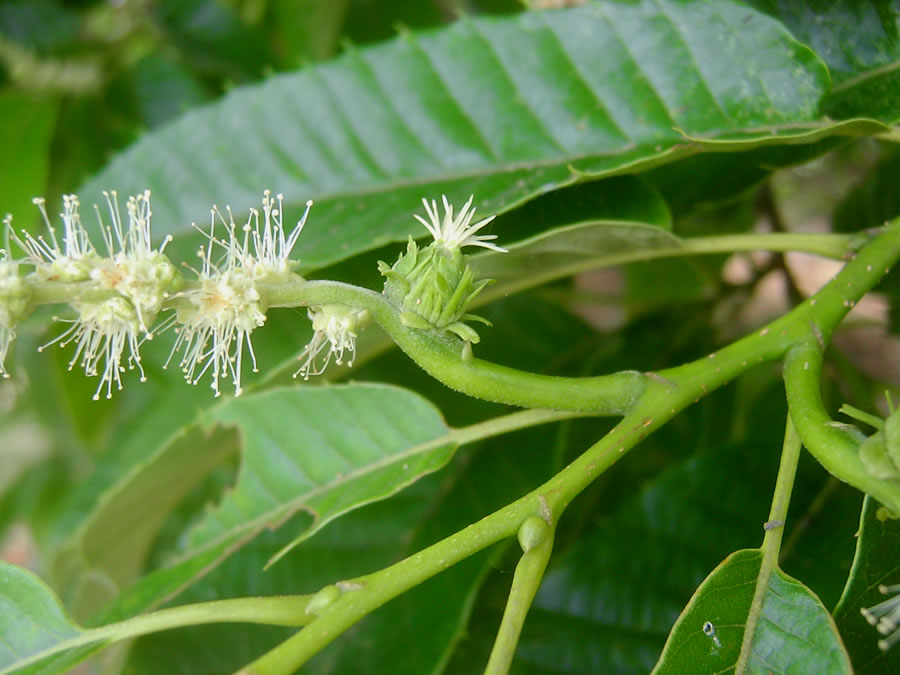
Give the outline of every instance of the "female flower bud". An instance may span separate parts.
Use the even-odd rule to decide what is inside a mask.
[[[471,196],[455,218],[453,208],[444,195],[444,219],[440,219],[437,203],[423,200],[429,221],[415,215],[432,235],[435,241],[421,250],[410,236],[406,254],[401,255],[392,267],[379,261],[379,271],[386,277],[384,295],[402,311],[401,318],[406,325],[424,330],[433,329],[451,332],[468,342],[477,343],[480,339],[477,333],[462,321],[475,320],[491,325],[486,319],[465,312],[471,302],[492,280],[476,280],[460,249],[465,246],[478,246],[500,252],[507,251],[491,242],[497,236],[475,234],[493,220],[493,216],[471,224],[475,211]]]
[[[868,473],[876,478],[889,480],[900,481],[900,409],[894,410],[891,405],[892,412],[884,421],[880,428],[862,442],[859,448],[859,456]]]

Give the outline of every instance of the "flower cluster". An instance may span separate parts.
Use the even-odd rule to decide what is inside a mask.
[[[468,306],[492,280],[488,279],[476,280],[460,249],[466,246],[476,246],[502,253],[507,251],[491,242],[497,236],[476,234],[493,220],[494,215],[472,224],[475,210],[471,196],[456,216],[446,196],[443,196],[444,216],[441,220],[436,201],[422,200],[429,220],[415,214],[416,219],[425,226],[433,238],[433,242],[421,249],[410,236],[406,253],[401,255],[393,266],[379,261],[379,270],[385,278],[384,295],[401,310],[401,318],[406,325],[417,329],[443,331],[455,334],[467,343],[477,343],[480,339],[476,331],[466,324],[465,320],[474,320],[490,325],[486,319],[466,312]]]
[[[209,374],[216,397],[221,395],[221,382],[229,379],[240,396],[245,355],[255,373],[258,363],[251,339],[252,332],[266,323],[270,288],[303,280],[293,272],[297,263],[290,258],[310,213],[311,200],[296,225],[285,229],[283,221],[283,196],[264,191],[261,210],[252,208],[245,224],[236,226],[231,209],[211,208],[209,230],[194,226],[205,238],[195,279],[185,282],[165,253],[171,235],[154,249],[151,237],[151,195],[149,190],[126,200],[123,218],[116,192],[105,193],[105,208],[94,207],[103,244],[97,250],[81,218],[78,196],[63,196],[62,233],[58,235],[42,199],[33,200],[44,220],[46,234],[13,233],[10,216],[5,220],[7,235],[25,254],[24,260],[12,260],[9,245],[0,251],[0,376],[7,377],[5,362],[17,325],[38,302],[65,301],[75,311],[76,318],[55,318],[69,326],[43,347],[75,345],[68,369],[81,368],[88,376],[100,378],[93,398],[108,397],[123,387],[123,372],[136,369],[142,382],[146,379],[140,352],[142,343],[171,328],[176,335],[166,366],[175,359],[191,385]],[[411,238],[406,252],[392,267],[380,262],[379,269],[387,277],[384,293],[398,308],[404,323],[415,328],[452,332],[468,343],[480,339],[464,320],[486,321],[464,311],[491,280],[476,280],[460,249],[469,245],[505,253],[492,241],[496,235],[478,234],[494,217],[475,222],[471,196],[457,214],[444,196],[442,218],[436,201],[423,200],[428,220],[416,215],[435,240],[421,250]],[[294,377],[320,375],[333,362],[353,366],[358,333],[370,320],[368,311],[344,305],[328,304],[307,308],[314,334],[299,357],[302,363]],[[158,319],[165,310],[174,311],[164,320]],[[32,269],[23,275],[22,266]]]
[[[108,256],[102,256],[96,251],[84,226],[79,211],[80,203],[76,195],[64,195],[62,219],[65,228],[61,243],[47,213],[44,200],[34,200],[42,215],[48,232],[47,238],[22,231],[22,237],[11,234],[26,254],[36,280],[68,283],[92,281],[101,298],[81,299],[76,291],[70,303],[79,316],[76,320],[60,319],[72,325],[42,349],[55,343],[63,347],[74,341],[75,353],[69,364],[70,371],[77,365],[89,376],[100,376],[100,381],[93,397],[98,400],[105,388],[106,398],[111,398],[113,388],[122,389],[121,375],[126,369],[122,362],[127,347],[127,368],[140,370],[142,382],[145,378],[140,361],[139,347],[142,340],[152,338],[151,328],[164,302],[180,285],[180,276],[163,252],[169,238],[156,251],[151,248],[151,222],[150,191],[127,200],[128,226],[123,225],[116,193],[104,193],[111,223],[105,224],[99,208],[95,208]]]
[[[355,354],[357,333],[368,323],[370,318],[368,310],[360,310],[340,305],[322,305],[324,306],[308,308],[308,313],[314,333],[312,338],[299,358],[305,360],[299,370],[294,373],[295,378],[299,375],[308,381],[311,375],[319,375],[323,373],[334,356],[337,365],[343,365],[345,354],[349,354],[347,365],[352,367]],[[324,350],[325,354],[318,366],[317,361]]]
[[[267,190],[263,198],[263,216],[261,224],[258,210],[252,209],[245,225],[238,231],[230,208],[226,207],[227,219],[215,205],[211,211],[211,220],[206,245],[200,249],[201,267],[197,273],[199,284],[197,288],[179,294],[184,300],[171,323],[179,323],[178,334],[169,359],[177,352],[182,351],[180,365],[188,382],[196,384],[205,373],[211,372],[213,389],[217,398],[221,393],[218,381],[230,378],[234,384],[236,397],[242,393],[241,380],[244,346],[249,354],[253,371],[257,372],[256,358],[250,337],[254,329],[264,325],[268,307],[263,288],[265,283],[284,281],[291,273],[291,252],[305,224],[312,202],[308,200],[305,213],[290,233],[286,233],[283,224],[283,195],[277,195],[277,202]],[[224,228],[226,237],[222,238],[216,236],[217,221]],[[223,251],[217,260],[213,260],[219,249]]]

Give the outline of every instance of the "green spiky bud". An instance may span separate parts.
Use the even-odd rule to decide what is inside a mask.
[[[490,325],[486,319],[465,312],[471,301],[494,280],[486,279],[477,280],[460,249],[467,245],[479,246],[500,252],[505,250],[489,242],[495,235],[475,235],[477,231],[493,220],[493,216],[470,226],[475,209],[471,209],[472,197],[454,219],[452,208],[444,196],[445,215],[441,222],[436,203],[423,200],[430,222],[416,216],[434,237],[434,242],[421,249],[410,236],[406,250],[392,266],[379,261],[379,270],[385,278],[384,295],[402,312],[401,318],[405,324],[418,329],[448,331],[471,343],[479,343],[479,335],[463,321],[474,320]]]

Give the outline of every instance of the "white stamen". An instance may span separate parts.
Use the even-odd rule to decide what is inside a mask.
[[[413,216],[426,227],[436,242],[450,249],[457,249],[466,246],[477,246],[504,253],[508,250],[490,242],[498,235],[477,235],[476,233],[493,221],[496,216],[492,216],[471,224],[476,209],[472,206],[474,195],[470,197],[455,218],[453,208],[446,196],[442,195],[444,210],[444,217],[441,221],[437,202],[433,200],[429,203],[426,198],[422,199],[428,217],[428,221],[418,215]]]

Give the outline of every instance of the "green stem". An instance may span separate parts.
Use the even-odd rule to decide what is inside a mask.
[[[498,633],[485,670],[484,675],[506,675],[511,665],[526,616],[539,587],[553,548],[554,528],[537,516],[532,516],[544,530],[541,541],[524,552],[517,565],[507,603]],[[523,528],[530,524],[527,520]]]
[[[785,361],[784,376],[788,405],[803,443],[819,462],[831,473],[843,481],[871,495],[893,511],[900,513],[900,483],[876,478],[869,473],[858,455],[859,440],[851,431],[831,419],[823,405],[820,382],[822,369],[823,349],[815,338],[810,337],[807,341],[799,344],[790,351]]]
[[[368,310],[374,319],[391,337],[402,350],[429,374],[451,388],[474,397],[517,406],[588,412],[603,415],[623,414],[636,400],[644,386],[644,376],[636,371],[589,378],[573,378],[549,376],[529,373],[475,358],[463,358],[461,351],[462,342],[457,337],[407,327],[401,321],[399,312],[380,294],[353,286],[332,281],[313,281],[300,284],[293,283],[268,289],[271,306],[283,306],[340,304]]]
[[[765,526],[765,534],[761,549],[763,554],[753,599],[749,611],[739,656],[735,666],[735,674],[739,675],[746,672],[751,655],[756,626],[761,616],[771,577],[777,568],[780,549],[789,505],[802,445],[792,423],[792,415],[788,414],[780,464],[768,520]]]
[[[601,267],[672,257],[713,254],[726,254],[743,251],[801,252],[839,260],[845,259],[857,237],[850,235],[823,233],[780,233],[779,232],[721,235],[680,239],[676,244],[625,251],[616,254],[604,253],[595,257],[575,258],[570,264],[556,266],[544,272],[538,271],[516,281],[504,281],[486,289],[479,297],[473,307],[522,290]],[[472,256],[470,262],[474,271],[478,272],[483,265],[491,265],[488,261],[502,254],[487,252]],[[510,251],[514,254],[517,246],[512,244]]]
[[[383,570],[338,585],[346,589],[314,622],[249,665],[244,672],[267,675],[293,672],[357,621],[401,593],[492,544],[513,535],[529,516],[540,515],[553,522],[577,494],[656,428],[698,399],[753,365],[780,358],[795,345],[808,338],[812,326],[818,335],[828,335],[855,302],[872,287],[900,253],[900,218],[889,227],[884,235],[869,243],[831,282],[798,307],[760,330],[709,356],[673,369],[643,375],[639,397],[628,408],[628,412],[612,431],[540,488],[445,539]],[[310,282],[302,294],[310,304],[336,302],[357,306],[359,288],[343,294],[342,285],[328,282]],[[376,309],[372,316],[386,329],[409,352],[417,347],[402,334],[405,327],[378,301],[368,299],[363,307]],[[434,360],[447,359],[444,369],[460,363],[459,356],[453,351],[433,355]],[[284,301],[297,301],[289,297],[296,289],[285,292]]]
[[[248,623],[283,626],[302,626],[316,618],[305,613],[310,596],[281,596],[277,597],[252,597],[191,604],[157,611],[100,627],[84,630],[76,637],[55,644],[15,663],[10,669],[0,670],[0,675],[14,669],[18,670],[55,654],[79,647],[128,639],[164,630],[203,624],[224,623]]]

